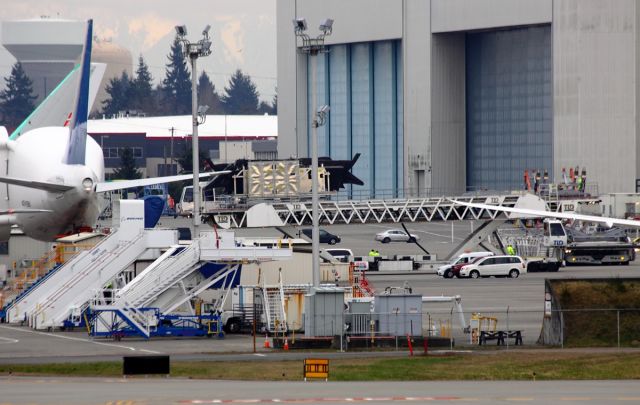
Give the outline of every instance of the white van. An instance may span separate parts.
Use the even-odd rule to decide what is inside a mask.
[[[325,252],[329,254],[335,258],[337,260],[343,262],[348,262],[353,255],[353,253],[351,249],[343,248],[328,248],[323,250]]]
[[[447,264],[439,267],[437,273],[440,276],[447,278],[452,278],[454,275],[453,270],[453,266],[460,264],[466,264],[471,262],[477,258],[491,256],[495,254],[492,252],[467,252],[469,253],[464,253],[457,257]]]
[[[467,277],[474,278],[494,276],[495,277],[502,277],[507,276],[511,278],[517,278],[520,274],[524,274],[527,272],[525,260],[518,256],[494,256],[492,257],[483,258],[471,264],[462,267],[460,271],[460,277]]]

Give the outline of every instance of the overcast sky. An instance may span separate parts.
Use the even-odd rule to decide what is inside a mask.
[[[3,0],[1,21],[39,18],[44,17],[84,20],[94,18],[94,34],[103,39],[111,39],[113,43],[128,49],[132,54],[134,72],[139,54],[143,56],[157,82],[163,78],[171,43],[175,34],[174,25],[186,24],[189,32],[188,38],[194,41],[200,39],[202,29],[208,24],[212,25],[213,54],[198,61],[198,71],[206,70],[220,93],[228,81],[230,74],[239,68],[251,76],[258,88],[262,100],[272,101],[276,86],[276,0],[111,0],[105,1],[84,0]],[[15,59],[0,45],[0,74],[3,78],[8,76]],[[4,88],[4,80],[0,86]]]

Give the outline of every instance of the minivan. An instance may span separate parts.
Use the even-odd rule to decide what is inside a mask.
[[[466,264],[471,262],[477,258],[491,256],[495,254],[492,252],[488,252],[481,251],[477,252],[472,252],[464,253],[453,259],[449,263],[438,268],[437,274],[445,278],[452,278],[454,275],[453,270],[453,266],[461,264]]]
[[[471,264],[463,266],[460,271],[460,276],[474,278],[494,276],[496,277],[505,276],[513,278],[517,278],[519,275],[527,272],[525,260],[518,256],[489,256],[491,257],[482,258]]]

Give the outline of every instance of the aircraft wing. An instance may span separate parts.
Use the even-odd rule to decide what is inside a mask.
[[[167,183],[179,181],[184,181],[193,179],[193,174],[187,174],[185,175],[180,175],[160,177],[142,179],[118,181],[99,183],[97,185],[96,192],[105,192],[149,185]],[[199,176],[200,179],[222,174],[230,173],[230,171],[219,171],[215,172],[211,172],[201,173]]]
[[[544,211],[529,209],[505,207],[485,204],[481,204],[465,202],[455,200],[451,200],[454,204],[480,209],[498,211],[509,213],[514,213],[529,216],[535,218],[543,217],[584,221],[602,223],[609,227],[616,225],[631,227],[640,227],[640,221],[635,220],[621,219],[609,217],[578,214],[557,212]]]
[[[4,183],[14,185],[43,190],[45,191],[58,193],[61,192],[65,192],[75,188],[75,187],[69,185],[47,182],[29,180],[11,177],[0,177],[0,183]]]

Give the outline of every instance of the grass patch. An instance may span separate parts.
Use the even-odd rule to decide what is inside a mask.
[[[555,353],[530,351],[532,352],[491,353],[443,356],[422,356],[395,358],[371,358],[330,360],[330,381],[412,381],[445,380],[531,380],[534,374],[538,380],[640,379],[640,353],[581,354],[560,352]],[[174,361],[171,365],[171,376],[177,377],[204,379],[299,381],[303,378],[302,360],[290,361],[254,362],[247,361],[235,362],[196,361],[192,362]],[[0,365],[0,374],[81,376],[117,377],[121,375],[123,365],[119,362],[98,363],[21,365]]]
[[[620,328],[620,345],[630,347],[640,347],[640,280],[616,279],[598,279],[596,280],[549,280],[550,284],[556,298],[559,309],[568,311],[563,313],[565,346],[576,347],[615,346],[618,342],[618,324]]]

